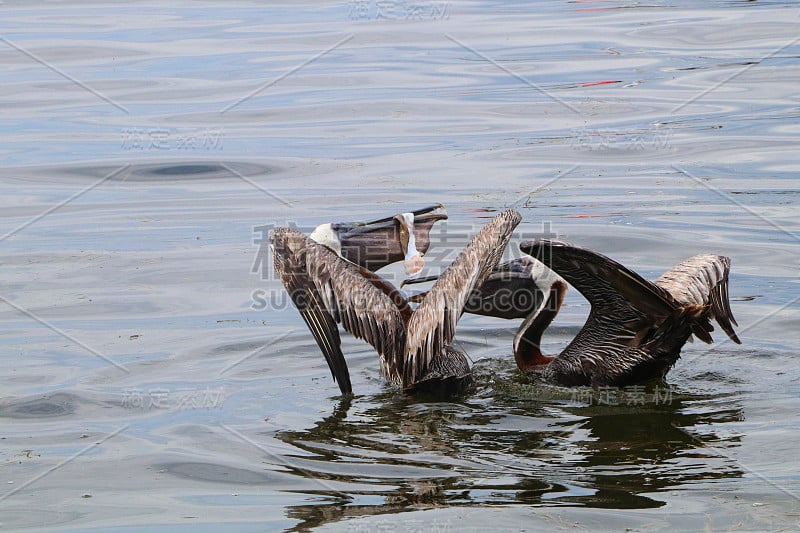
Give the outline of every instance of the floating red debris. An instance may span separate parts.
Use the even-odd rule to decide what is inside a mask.
[[[580,84],[581,87],[588,87],[601,85],[612,84],[622,83],[622,80],[608,80],[604,81],[588,82]]]

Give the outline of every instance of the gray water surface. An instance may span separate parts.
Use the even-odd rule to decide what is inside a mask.
[[[2,198],[0,214],[0,392],[0,525],[7,530],[113,531],[198,530],[476,531],[497,530],[794,530],[800,527],[800,470],[796,458],[800,413],[799,156],[800,10],[795,2],[693,1],[392,2],[344,1],[294,4],[182,2],[167,7],[151,3],[3,3],[0,21]],[[437,272],[496,211],[515,206],[524,216],[514,240],[547,233],[599,251],[652,278],[695,252],[715,252],[732,258],[730,292],[742,346],[715,332],[715,345],[689,344],[665,382],[618,390],[570,390],[544,385],[517,373],[510,348],[517,322],[464,316],[456,339],[474,362],[475,388],[454,400],[406,396],[384,383],[372,348],[346,335],[343,340],[356,396],[343,400],[316,345],[273,273],[263,238],[271,226],[293,224],[307,231],[319,223],[380,217],[441,202],[451,218],[437,227],[427,264]],[[542,343],[546,353],[558,353],[579,330],[589,308],[573,289]]]

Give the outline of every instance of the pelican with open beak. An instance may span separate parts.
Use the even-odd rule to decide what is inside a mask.
[[[341,257],[374,272],[386,266],[402,260],[405,264],[407,275],[419,274],[424,265],[423,256],[430,246],[430,232],[436,221],[448,219],[443,205],[438,204],[426,208],[393,216],[366,222],[325,223],[319,226],[310,234],[311,239],[330,248]]]
[[[333,376],[343,394],[352,394],[349,370],[342,350],[339,327],[372,345],[378,353],[382,371],[389,382],[402,386],[405,392],[425,391],[448,394],[463,390],[471,380],[467,357],[452,345],[457,323],[473,290],[481,285],[497,265],[514,229],[521,220],[519,213],[510,209],[497,215],[481,229],[443,272],[415,309],[395,287],[368,268],[347,260],[329,247],[309,238],[294,228],[282,227],[274,229],[270,235],[275,270],[326,359]],[[398,229],[398,238],[405,243],[406,265],[414,267],[417,234],[408,213],[392,220],[408,230],[408,236]]]

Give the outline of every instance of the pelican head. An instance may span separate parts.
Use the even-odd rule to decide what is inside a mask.
[[[372,221],[352,223],[329,223],[318,226],[310,235],[313,240],[330,248],[343,258],[373,271],[402,260],[405,264],[407,274],[412,275],[418,273],[424,265],[423,254],[429,249],[431,228],[436,221],[448,219],[443,205],[439,204],[422,209]]]

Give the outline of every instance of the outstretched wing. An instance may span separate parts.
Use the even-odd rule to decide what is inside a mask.
[[[558,241],[537,240],[520,243],[520,249],[540,261],[563,277],[580,292],[590,302],[592,309],[584,329],[588,331],[605,332],[608,336],[624,343],[635,344],[646,328],[658,324],[673,314],[681,306],[668,292],[617,262],[596,252]]]
[[[563,277],[587,298],[593,307],[606,310],[632,310],[637,313],[667,316],[679,305],[669,292],[651,282],[612,259],[593,251],[566,243],[552,240],[537,240],[520,243],[520,249],[540,261]]]
[[[385,373],[398,376],[402,369],[402,349],[405,339],[405,329],[401,309],[407,305],[400,294],[374,274],[341,258],[326,246],[317,243],[293,228],[282,227],[274,230],[271,235],[275,269],[324,355],[334,378],[344,395],[352,392],[349,373],[342,351],[337,322],[353,335],[366,341],[378,351]]]
[[[441,354],[444,346],[449,344],[454,337],[456,324],[472,291],[482,283],[498,263],[515,227],[520,223],[521,215],[511,208],[498,215],[480,231],[440,276],[412,315],[408,322],[403,379],[403,386],[407,388],[415,384],[425,373],[433,359]]]
[[[733,329],[733,325],[738,325],[731,311],[728,294],[728,280],[730,265],[730,259],[726,257],[712,254],[700,254],[681,262],[666,272],[653,283],[670,292],[677,301],[684,305],[693,305],[710,306],[711,318],[715,318],[730,339],[739,344],[740,340]]]

